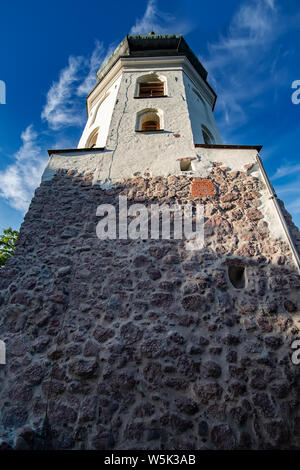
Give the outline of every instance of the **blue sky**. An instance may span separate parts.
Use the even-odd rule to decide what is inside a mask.
[[[300,106],[292,103],[292,82],[300,79],[300,0],[223,0],[147,1],[115,2],[56,0],[16,0],[12,2],[5,0],[0,7],[0,79],[6,83],[6,104],[0,104],[0,231],[10,225],[14,228],[19,228],[35,188],[39,185],[41,173],[47,161],[47,148],[73,148],[77,146],[85,121],[85,97],[95,84],[95,73],[107,56],[127,34],[147,33],[153,29],[157,33],[181,33],[208,71],[208,80],[218,94],[215,115],[224,143],[231,144],[263,145],[262,157],[267,171],[278,194],[284,201],[295,222],[300,226]]]

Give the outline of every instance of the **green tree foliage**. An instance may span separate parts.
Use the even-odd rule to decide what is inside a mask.
[[[12,256],[14,252],[15,248],[15,245],[19,232],[9,227],[9,228],[3,230],[3,234],[1,235],[0,236],[0,267],[4,265],[8,258]]]

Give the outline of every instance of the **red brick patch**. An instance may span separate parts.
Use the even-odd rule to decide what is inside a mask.
[[[193,197],[199,197],[214,196],[215,194],[215,190],[214,185],[212,181],[208,179],[204,179],[196,178],[192,181],[190,189],[190,196]]]

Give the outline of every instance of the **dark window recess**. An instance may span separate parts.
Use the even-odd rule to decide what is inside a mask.
[[[245,268],[242,266],[235,266],[233,265],[228,267],[228,275],[231,282],[234,287],[238,289],[241,289],[245,287]]]
[[[140,83],[139,88],[139,97],[145,97],[160,96],[164,96],[164,84],[161,82],[156,82],[148,83],[150,82],[146,83]]]
[[[214,139],[210,131],[203,125],[202,128],[202,133],[205,145],[206,144],[214,144]]]
[[[180,163],[180,170],[183,171],[191,171],[191,161],[189,160],[181,160]]]
[[[98,133],[97,133],[93,135],[90,141],[88,146],[89,148],[93,148],[96,147],[97,137],[98,139]]]
[[[142,131],[144,131],[148,132],[160,130],[159,127],[159,123],[156,121],[149,121],[151,120],[144,122],[142,125]]]

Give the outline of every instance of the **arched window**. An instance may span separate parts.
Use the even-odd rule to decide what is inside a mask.
[[[153,73],[153,74],[144,75],[138,79],[137,84],[138,85],[137,96],[141,98],[152,98],[156,97],[165,96],[166,92],[166,81],[165,77],[162,77],[157,74]]]
[[[155,131],[160,130],[159,123],[159,118],[158,120],[156,115],[154,119],[153,117],[153,120],[149,119],[149,120],[143,122],[142,125],[142,131]]]
[[[136,129],[137,131],[148,132],[153,132],[163,130],[162,121],[162,112],[154,109],[145,109],[147,110],[140,111],[137,115],[137,125]]]
[[[88,139],[86,144],[86,148],[92,148],[96,147],[96,145],[98,137],[99,128],[96,128],[90,135]]]
[[[107,91],[100,99],[97,105],[93,106],[93,107],[90,114],[90,123],[89,127],[91,127],[94,123],[96,119],[99,109],[102,104],[109,95],[110,93],[110,91]]]
[[[208,129],[206,126],[202,125],[202,131],[203,139],[205,144],[214,144],[214,139],[212,134]]]

